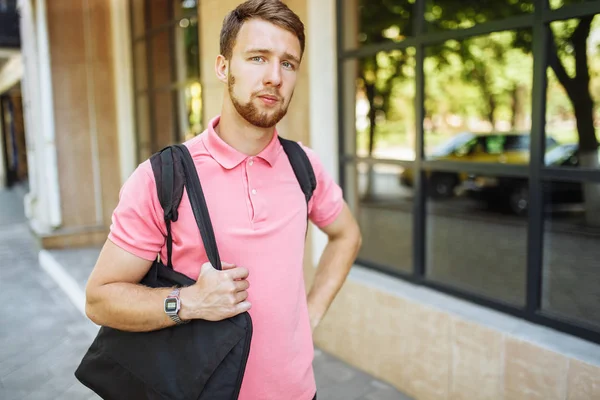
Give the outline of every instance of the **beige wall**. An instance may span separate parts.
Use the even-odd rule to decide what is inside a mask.
[[[117,202],[120,185],[118,134],[116,117],[113,57],[110,37],[111,27],[111,16],[110,3],[102,0],[53,0],[47,2],[48,32],[50,51],[59,182],[62,214],[62,230],[79,231],[82,235],[89,227],[95,231],[108,227],[112,211]]]
[[[588,364],[519,339],[422,304],[404,299],[360,283],[349,281],[333,304],[326,318],[316,332],[315,339],[318,346],[359,368],[384,380],[417,400],[501,400],[541,399],[548,400],[589,400],[600,399],[600,367]]]

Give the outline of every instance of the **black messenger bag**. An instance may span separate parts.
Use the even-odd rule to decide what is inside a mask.
[[[249,352],[252,334],[252,322],[249,314],[245,312],[221,321],[193,320],[186,324],[149,332],[127,332],[108,327],[102,327],[75,372],[78,380],[106,400],[237,400],[239,393]],[[191,155],[185,145],[172,145],[153,155],[150,159],[155,177],[158,197],[163,208],[167,230],[167,265],[159,260],[155,261],[140,284],[153,288],[190,286],[196,282],[187,276],[173,270],[171,221],[177,221],[178,215],[177,211],[185,186],[209,261],[217,269],[221,269],[221,262],[203,192]],[[308,203],[316,186],[316,182],[310,161],[303,150],[297,143],[280,138],[282,144]]]

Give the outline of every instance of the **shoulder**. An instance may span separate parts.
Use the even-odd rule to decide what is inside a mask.
[[[206,130],[198,135],[187,140],[183,143],[188,149],[193,158],[194,158],[208,154],[208,152],[204,142],[208,133]]]
[[[321,156],[315,150],[308,146],[303,144],[302,142],[297,142],[306,154],[313,168],[315,175],[319,176],[323,172],[324,168]]]

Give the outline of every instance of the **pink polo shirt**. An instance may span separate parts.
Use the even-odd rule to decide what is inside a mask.
[[[317,388],[312,368],[313,344],[307,309],[303,269],[306,222],[306,202],[287,157],[276,136],[260,154],[254,157],[246,156],[226,144],[213,130],[220,120],[216,116],[206,131],[185,143],[192,155],[202,184],[222,261],[249,268],[249,300],[252,305],[253,335],[249,357],[240,395],[240,400],[311,400]],[[119,204],[114,211],[109,239],[124,250],[147,260],[154,260],[159,252],[166,261],[165,226],[150,163],[145,160],[121,188]],[[174,269],[196,280],[202,264],[208,261],[186,192],[179,207],[179,220],[172,224]],[[309,205],[309,218],[319,228],[334,222],[343,207],[342,191],[325,170],[314,152],[304,147],[312,164],[318,184]]]

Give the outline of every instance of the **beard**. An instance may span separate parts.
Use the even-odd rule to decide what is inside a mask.
[[[252,93],[250,99],[247,103],[243,103],[234,95],[235,77],[229,73],[228,86],[228,90],[232,103],[239,115],[252,125],[261,128],[270,128],[275,126],[287,113],[287,107],[285,104],[285,99],[281,98],[278,93],[260,93],[261,94],[267,94],[276,96],[281,99],[278,103],[282,104],[276,109],[274,109],[269,112],[261,112],[253,102],[253,100],[259,93]]]

